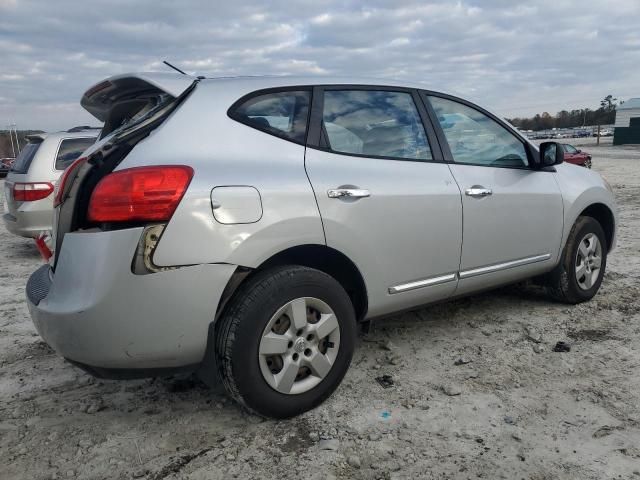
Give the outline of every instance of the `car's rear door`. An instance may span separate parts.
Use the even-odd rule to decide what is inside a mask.
[[[417,93],[410,90],[378,87],[328,86],[314,89],[311,120],[305,159],[306,170],[312,184],[322,219],[327,244],[348,256],[364,276],[369,300],[368,313],[370,317],[448,297],[455,291],[461,246],[462,218],[460,193],[447,164],[443,162],[436,138]]]
[[[532,276],[550,269],[555,263],[560,249],[563,226],[563,204],[560,190],[554,178],[553,168],[546,171],[530,169],[530,149],[522,138],[491,114],[458,98],[422,93],[430,115],[438,124],[437,129],[445,158],[449,161],[451,170],[462,192],[463,212],[463,242],[457,295]]]

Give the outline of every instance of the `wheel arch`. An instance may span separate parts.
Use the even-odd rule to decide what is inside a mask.
[[[602,203],[594,203],[585,208],[580,212],[579,216],[588,216],[594,218],[602,227],[605,233],[607,244],[607,251],[611,251],[615,235],[615,218],[614,214],[608,206]]]
[[[316,244],[306,244],[287,248],[266,259],[257,267],[251,269],[240,266],[229,281],[226,287],[216,313],[216,321],[229,299],[234,295],[235,291],[255,273],[270,268],[283,265],[298,265],[316,269],[328,274],[341,284],[349,296],[354,307],[356,319],[359,321],[365,318],[368,306],[368,298],[366,286],[362,274],[353,262],[343,253],[326,245]]]

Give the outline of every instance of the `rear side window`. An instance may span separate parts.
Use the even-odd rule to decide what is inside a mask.
[[[256,94],[238,105],[234,105],[229,112],[230,117],[240,122],[262,131],[288,139],[298,143],[304,143],[306,134],[310,99],[310,91],[290,91]]]
[[[35,155],[37,151],[42,143],[42,141],[37,142],[33,142],[27,143],[18,156],[14,162],[10,171],[21,174],[26,174]]]
[[[404,92],[361,90],[328,90],[324,92],[323,125],[329,149],[336,152],[376,157],[386,157],[416,160],[432,160],[432,155],[420,117],[411,94]]]
[[[56,170],[63,170],[79,157],[81,153],[94,143],[96,139],[93,137],[88,138],[75,138],[62,140],[56,157],[55,166]]]

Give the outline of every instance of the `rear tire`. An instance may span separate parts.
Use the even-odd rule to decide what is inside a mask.
[[[317,406],[330,396],[340,383],[350,365],[356,338],[356,325],[354,309],[346,292],[336,280],[321,271],[301,266],[283,266],[259,272],[239,288],[218,323],[216,331],[216,348],[217,362],[224,386],[229,395],[251,411],[267,417],[286,418],[300,414]]]
[[[600,287],[606,267],[607,253],[608,248],[604,232],[598,221],[591,217],[581,216],[576,221],[570,233],[559,264],[547,277],[546,281],[547,291],[552,298],[564,303],[575,304],[590,300],[596,294]]]

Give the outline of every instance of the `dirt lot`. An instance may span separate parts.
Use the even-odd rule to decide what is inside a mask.
[[[640,148],[587,147],[594,155],[594,168],[603,173],[616,190],[620,211],[618,247],[611,257],[602,290],[592,302],[573,307],[549,302],[535,286],[517,286],[409,313],[375,324],[370,334],[361,337],[352,367],[338,391],[321,408],[289,421],[266,421],[244,413],[219,392],[212,392],[190,377],[123,382],[97,381],[58,358],[39,338],[31,323],[23,297],[25,281],[40,261],[32,242],[11,236],[0,226],[0,448],[0,479],[88,478],[203,479],[252,478],[360,479],[394,478],[579,479],[640,478]],[[384,390],[374,378],[384,374],[391,375],[396,384]],[[572,343],[570,353],[557,353],[551,350],[558,340]]]

